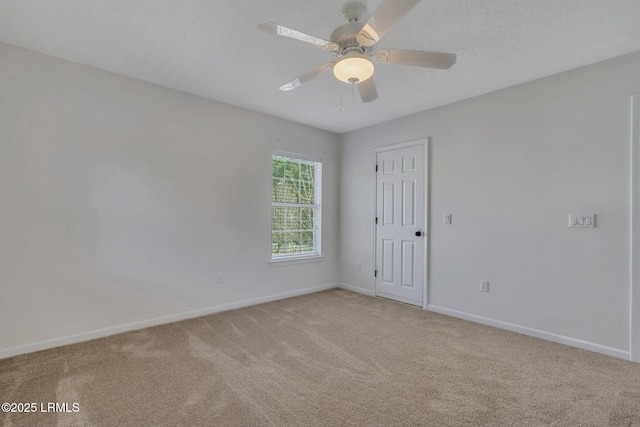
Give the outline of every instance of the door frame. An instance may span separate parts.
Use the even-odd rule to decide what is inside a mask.
[[[630,360],[640,363],[640,94],[636,94],[631,97],[631,191],[630,199],[631,201],[631,210],[630,269],[630,334],[629,338],[630,356]]]
[[[415,146],[423,146],[424,160],[424,195],[423,199],[424,207],[424,237],[423,241],[424,249],[423,278],[423,295],[422,308],[426,310],[428,305],[429,298],[428,294],[429,252],[429,239],[430,235],[429,218],[429,197],[430,191],[429,174],[429,152],[430,142],[428,137],[405,142],[382,146],[374,148],[372,155],[372,199],[373,203],[372,212],[372,248],[372,267],[371,276],[373,279],[373,295],[377,297],[376,290],[376,279],[375,275],[377,256],[377,228],[375,225],[375,219],[377,208],[377,174],[375,169],[377,161],[377,153]]]

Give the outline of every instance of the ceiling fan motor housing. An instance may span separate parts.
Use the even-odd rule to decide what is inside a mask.
[[[365,24],[355,23],[344,24],[333,31],[330,37],[330,41],[338,45],[338,49],[334,50],[334,54],[339,57],[343,56],[351,51],[356,50],[362,54],[371,55],[374,48],[374,46],[366,47],[368,46],[361,46],[355,38]]]

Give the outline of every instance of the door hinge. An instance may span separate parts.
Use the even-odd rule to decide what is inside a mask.
[[[377,277],[378,270],[376,269],[374,272],[374,277]]]
[[[375,224],[378,224],[378,217],[375,217]]]
[[[378,172],[378,164],[376,164],[375,167],[375,171]]]

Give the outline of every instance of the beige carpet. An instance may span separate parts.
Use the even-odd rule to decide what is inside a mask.
[[[0,399],[4,402],[67,403],[80,405],[77,413],[40,412],[32,413],[0,413],[4,426],[370,426],[640,426],[640,364],[633,363],[428,312],[405,305],[339,290],[333,290],[223,313],[17,357],[0,360]]]

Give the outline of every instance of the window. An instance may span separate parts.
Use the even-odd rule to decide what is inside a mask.
[[[321,163],[315,160],[288,154],[274,154],[272,158],[272,260],[278,260],[314,256],[320,256],[321,216]]]

